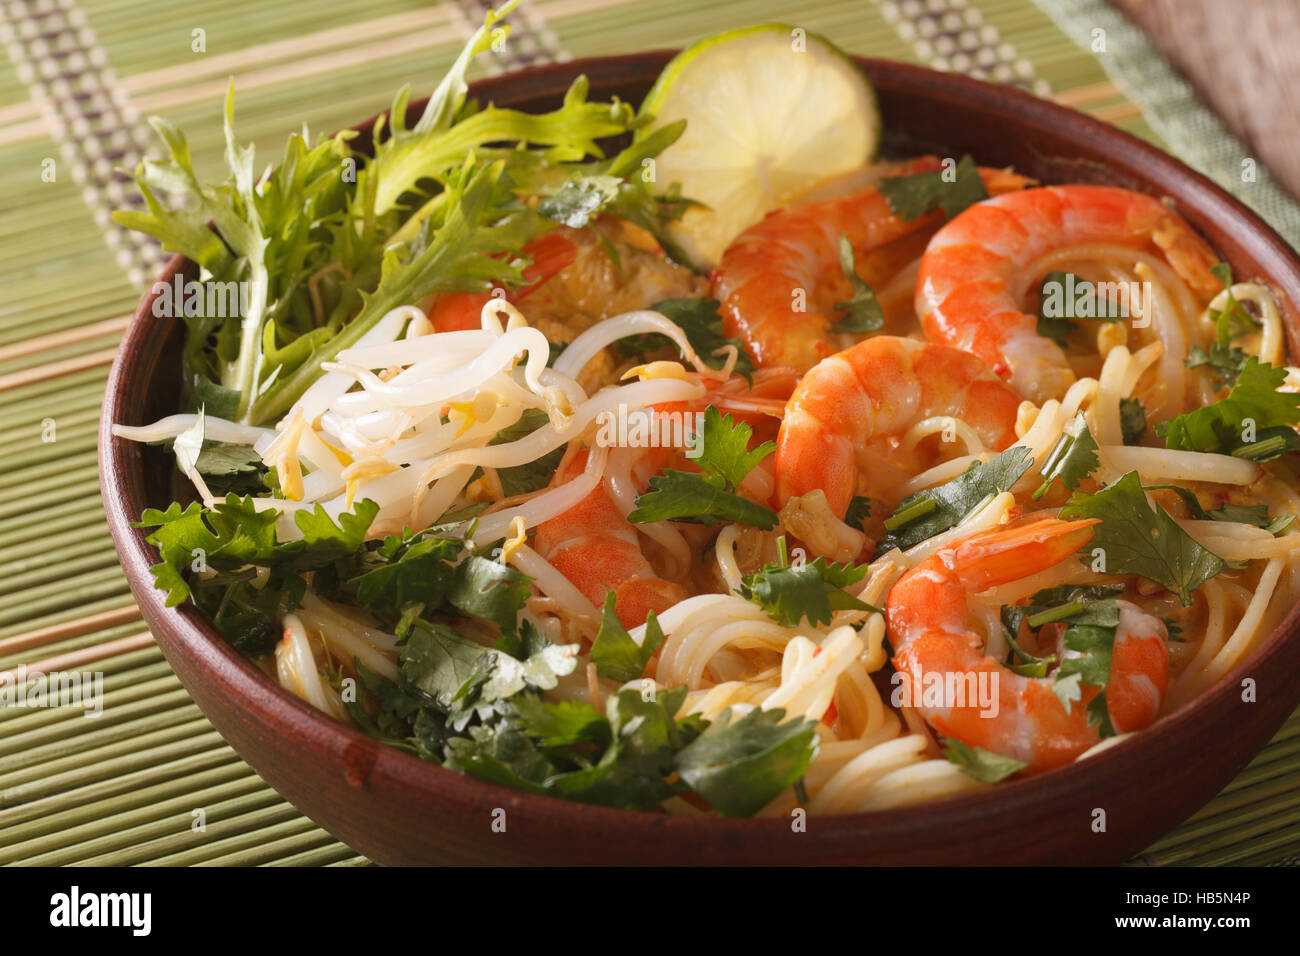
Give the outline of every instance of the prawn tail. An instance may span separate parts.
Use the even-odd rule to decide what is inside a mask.
[[[1066,521],[1051,518],[1012,526],[972,536],[950,547],[946,561],[959,576],[967,590],[975,592],[1020,579],[1059,563],[1082,549],[1093,537],[1092,525],[1097,524],[1097,519]]]

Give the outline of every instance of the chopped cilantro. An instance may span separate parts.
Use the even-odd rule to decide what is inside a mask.
[[[1111,323],[1127,319],[1127,310],[1112,298],[1102,298],[1096,284],[1071,272],[1054,271],[1047,274],[1040,285],[1036,332],[1041,336],[1052,339],[1063,348],[1067,345],[1066,337],[1077,328],[1074,319],[1085,319]]]
[[[1138,399],[1130,398],[1121,398],[1119,405],[1120,419],[1123,445],[1140,445],[1147,428],[1147,417],[1145,408]]]
[[[846,524],[860,531],[864,529],[864,524],[871,512],[871,500],[867,497],[854,495],[850,500],[844,519]]]
[[[649,309],[660,313],[681,327],[692,347],[704,362],[714,369],[722,369],[728,357],[722,349],[735,348],[737,355],[734,371],[751,382],[755,366],[742,341],[725,335],[718,301],[710,298],[694,299],[665,299],[652,304]],[[664,335],[650,334],[621,339],[614,345],[623,355],[642,356],[665,349],[676,349],[675,344]]]
[[[753,429],[746,423],[736,423],[730,414],[724,417],[714,406],[706,410],[700,441],[701,455],[696,461],[704,471],[700,473],[667,469],[650,479],[650,491],[638,496],[635,509],[627,516],[634,523],[675,520],[706,524],[728,521],[744,523],[765,529],[774,528],[778,516],[770,509],[737,494],[736,490],[747,474],[761,461],[775,450],[774,442],[764,442],[752,450],[748,448]]]
[[[515,466],[497,469],[505,497],[511,497],[532,492],[547,486],[553,478],[564,452],[561,446],[530,462]],[[549,420],[546,412],[540,409],[526,409],[516,423],[500,430],[489,440],[489,445],[504,444],[520,440],[546,424]]]
[[[1075,492],[1060,513],[1061,518],[1097,518],[1091,549],[1082,559],[1086,565],[1101,559],[1103,574],[1135,574],[1157,583],[1178,595],[1184,605],[1191,604],[1191,593],[1203,583],[1226,569],[1229,565],[1223,559],[1203,547],[1184,531],[1162,507],[1149,505],[1137,472],[1133,470],[1094,494]]]
[[[941,207],[948,218],[952,218],[973,204],[989,198],[974,160],[968,155],[964,155],[954,167],[903,176],[882,179],[878,188],[889,204],[893,212],[906,221],[913,221]]]
[[[884,326],[884,315],[875,293],[869,284],[858,275],[852,246],[846,235],[840,235],[838,248],[840,265],[851,286],[853,294],[849,301],[835,303],[835,308],[845,313],[832,327],[831,331],[837,333],[868,333],[878,331]]]
[[[653,611],[648,613],[643,643],[637,644],[620,622],[615,612],[615,594],[611,591],[606,594],[600,628],[590,650],[590,656],[599,676],[612,679],[624,683],[641,677],[648,662],[664,641],[664,634]]]
[[[1216,509],[1208,510],[1201,505],[1195,493],[1185,487],[1172,484],[1162,484],[1144,487],[1146,491],[1167,490],[1176,493],[1197,520],[1213,520],[1246,524],[1268,530],[1273,534],[1281,533],[1295,521],[1295,515],[1284,515],[1274,518],[1270,515],[1266,505],[1239,505],[1227,503]]]
[[[881,553],[896,547],[905,550],[956,525],[983,505],[993,496],[1012,487],[1031,467],[1033,460],[1024,446],[1012,446],[985,462],[975,462],[960,476],[944,484],[918,492],[902,500],[886,524],[889,533],[880,544]]]
[[[995,784],[1026,768],[1029,764],[991,752],[978,746],[972,747],[954,738],[945,738],[943,748],[943,754],[946,759],[971,777],[984,783]]]
[[[1119,611],[1115,599],[1124,589],[1118,586],[1074,586],[1068,585],[1036,592],[1025,605],[1003,606],[1000,617],[1014,651],[1028,660],[1026,676],[1044,678],[1048,667],[1057,658],[1033,658],[1021,651],[1015,640],[1023,623],[1035,632],[1047,624],[1064,623],[1062,641],[1066,650],[1076,653],[1064,656],[1055,675],[1053,689],[1067,709],[1082,697],[1081,684],[1099,687],[1100,691],[1088,705],[1089,723],[1098,725],[1101,736],[1112,736],[1114,731],[1109,719],[1105,691],[1110,675],[1110,658],[1119,619]]]
[[[1040,472],[1043,482],[1031,496],[1036,500],[1042,498],[1055,480],[1059,478],[1066,489],[1072,491],[1099,466],[1099,460],[1096,454],[1098,446],[1087,425],[1083,414],[1079,413],[1076,418],[1065,426],[1062,434],[1047,455]]]
[[[1156,426],[1156,434],[1165,438],[1167,448],[1228,454],[1256,461],[1265,461],[1289,451],[1300,450],[1300,438],[1292,426],[1300,421],[1300,394],[1278,390],[1286,380],[1286,370],[1260,361],[1252,356],[1247,361],[1230,393],[1218,402],[1183,414]]]

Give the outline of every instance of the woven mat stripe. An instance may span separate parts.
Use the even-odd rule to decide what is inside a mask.
[[[40,107],[42,121],[57,143],[61,158],[70,171],[120,267],[127,270],[134,284],[142,285],[147,275],[155,274],[166,260],[156,242],[112,224],[108,214],[116,207],[141,208],[142,200],[128,188],[129,179],[120,169],[132,169],[141,161],[149,134],[121,86],[83,11],[66,1],[60,8],[48,3],[11,0],[6,13],[17,24],[7,48],[20,77]]]
[[[96,664],[108,673],[102,717],[87,720],[94,728],[70,737],[62,731],[71,711],[3,712],[10,726],[0,725],[0,754],[12,740],[23,748],[5,759],[0,779],[0,809],[0,862],[45,866],[94,860],[112,864],[148,862],[182,850],[196,860],[236,852],[248,854],[277,842],[261,829],[269,820],[244,812],[254,808],[276,807],[276,819],[296,820],[291,830],[303,839],[282,846],[296,853],[336,845],[331,837],[301,817],[234,755],[194,706],[154,648]],[[193,770],[213,767],[220,775],[216,789],[203,789]],[[39,720],[43,727],[12,737],[13,722],[32,724]],[[216,830],[193,829],[197,809]],[[354,854],[342,847],[328,859],[345,859]],[[147,678],[132,688],[129,680]],[[124,791],[123,780],[135,784]]]
[[[21,862],[27,865],[58,865],[74,862],[89,855],[119,851],[124,848],[189,830],[195,820],[194,811],[202,808],[205,813],[230,813],[273,805],[280,799],[253,774],[212,787],[199,790],[192,781],[184,792],[170,799],[154,799],[144,807],[117,813],[95,806],[96,815],[87,822],[77,825],[63,820],[55,821],[55,827],[28,838],[27,831],[16,830],[14,834],[0,833],[6,844],[0,856],[0,862]]]

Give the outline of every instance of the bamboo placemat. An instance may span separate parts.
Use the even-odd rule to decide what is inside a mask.
[[[264,784],[215,733],[179,685],[138,617],[103,521],[96,476],[96,428],[108,363],[142,289],[164,261],[157,247],[110,224],[109,211],[138,202],[124,175],[152,145],[142,117],[159,112],[188,131],[200,175],[217,176],[221,165],[220,102],[229,74],[237,77],[236,128],[269,158],[300,123],[327,132],[384,109],[403,82],[427,92],[484,13],[481,2],[286,0],[271,5],[198,0],[178,9],[157,0],[11,0],[0,8],[0,34],[10,58],[0,65],[0,161],[10,172],[0,198],[0,596],[0,670],[79,671],[103,674],[103,715],[88,719],[80,708],[0,709],[0,862],[34,864],[205,864],[352,865],[367,862],[303,817]],[[815,0],[806,4],[680,0],[531,0],[516,14],[508,48],[490,68],[498,71],[555,59],[682,45],[711,32],[764,20],[790,21],[828,35],[850,51],[919,62],[1009,82],[1090,113],[1168,148],[1213,175],[1298,241],[1298,208],[1263,175],[1249,185],[1234,174],[1244,153],[1127,23],[1093,0]],[[1142,855],[1138,862],[1196,864],[1295,862],[1300,853],[1300,716],[1295,716],[1251,766],[1190,822]],[[1108,34],[1110,52],[1097,57],[1070,38],[1091,42],[1098,27]]]

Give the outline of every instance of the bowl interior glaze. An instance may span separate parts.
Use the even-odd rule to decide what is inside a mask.
[[[222,735],[275,789],[335,836],[380,863],[715,864],[1094,864],[1121,862],[1190,815],[1239,771],[1285,720],[1300,697],[1300,620],[1295,610],[1254,655],[1190,705],[1085,762],[959,799],[887,812],[810,819],[802,830],[787,819],[706,820],[586,806],[492,786],[427,764],[329,719],[282,689],[222,640],[191,605],[167,609],[147,570],[157,556],[131,524],[146,506],[165,506],[171,499],[171,462],[164,450],[111,438],[108,423],[144,424],[177,410],[182,322],[152,316],[150,294],[128,330],[108,383],[100,439],[101,482],[106,511],[122,564],[146,620],[183,684]],[[1116,185],[1167,198],[1219,250],[1238,276],[1265,277],[1280,295],[1293,353],[1300,350],[1300,258],[1256,216],[1216,186],[1155,148],[1098,121],[1008,88],[889,61],[859,59],[876,86],[891,151],[973,155],[983,165],[1009,165],[1046,183],[1086,182]],[[554,109],[574,76],[587,74],[593,99],[614,95],[638,103],[673,53],[662,51],[546,66],[477,83],[470,95],[527,110]],[[176,257],[160,279],[196,275],[194,265]],[[1242,702],[1241,681],[1256,681],[1255,702]],[[370,123],[365,123],[358,144],[368,144]]]

